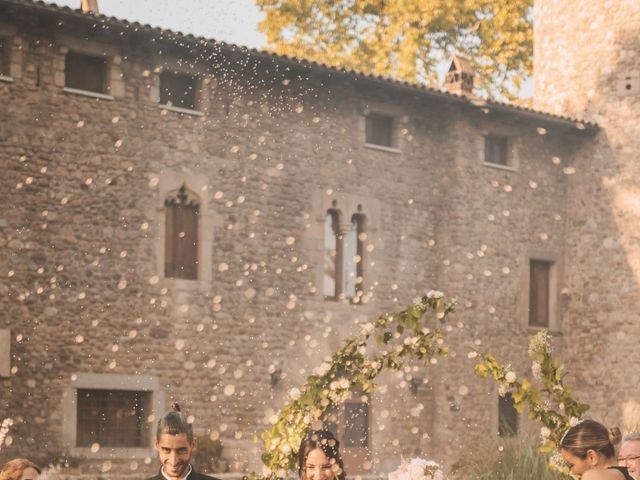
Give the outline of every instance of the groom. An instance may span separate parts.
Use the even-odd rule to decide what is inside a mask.
[[[158,422],[155,446],[161,465],[160,473],[148,480],[219,480],[212,477],[197,473],[190,462],[192,454],[196,451],[196,442],[193,435],[193,429],[177,403],[172,403],[172,410],[166,413]]]

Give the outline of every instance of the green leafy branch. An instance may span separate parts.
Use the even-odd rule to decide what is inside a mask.
[[[575,425],[585,412],[589,409],[589,405],[577,401],[571,395],[571,390],[563,384],[563,366],[558,358],[554,356],[548,332],[543,330],[530,339],[529,356],[532,362],[532,375],[538,386],[525,378],[520,381],[508,365],[501,364],[492,354],[482,354],[474,369],[477,376],[487,379],[490,375],[499,385],[499,394],[503,396],[510,392],[516,410],[521,413],[528,408],[528,419],[542,423],[540,448],[541,453],[551,453],[556,451],[563,435],[570,426]],[[552,468],[565,473],[569,472],[558,463],[557,456],[550,461]]]
[[[261,457],[270,478],[287,478],[296,467],[296,451],[304,435],[309,428],[321,428],[330,411],[350,396],[353,388],[359,387],[365,392],[372,392],[375,387],[374,379],[384,369],[401,370],[408,361],[417,360],[427,364],[434,363],[437,356],[446,355],[447,351],[440,330],[427,328],[425,314],[429,311],[434,312],[436,320],[442,321],[455,309],[455,301],[445,299],[441,292],[432,291],[417,299],[405,310],[399,313],[382,315],[374,322],[363,325],[360,334],[345,340],[342,346],[308,378],[300,389],[294,388],[289,393],[291,399],[279,413],[271,429],[260,435],[265,447]],[[370,348],[371,339],[375,339],[376,348]]]

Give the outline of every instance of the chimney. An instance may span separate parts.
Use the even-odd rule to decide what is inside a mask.
[[[475,72],[469,60],[465,57],[458,55],[454,55],[452,58],[451,64],[446,75],[444,85],[449,92],[461,95],[473,96],[473,87]]]
[[[99,15],[99,13],[98,0],[81,0],[81,9],[83,13],[92,13],[95,15]]]

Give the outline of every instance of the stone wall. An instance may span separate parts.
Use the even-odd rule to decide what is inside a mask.
[[[593,405],[590,415],[608,424],[618,425],[626,431],[638,429],[639,419],[632,413],[638,402],[637,374],[632,366],[640,364],[637,346],[640,340],[637,313],[640,300],[638,247],[639,221],[637,177],[640,171],[634,158],[640,149],[638,119],[640,115],[640,44],[636,35],[640,24],[640,5],[635,1],[583,2],[541,0],[536,2],[535,45],[536,100],[539,107],[596,121],[602,128],[595,142],[578,151],[573,163],[575,174],[570,177],[567,209],[569,214],[567,245],[567,307],[564,318],[565,332],[563,339],[569,365],[570,381],[577,387],[577,394]]]
[[[529,257],[550,256],[562,267],[566,262],[568,160],[587,139],[565,122],[508,109],[479,108],[467,101],[258,54],[217,47],[167,33],[145,33],[79,17],[16,9],[10,11],[22,75],[0,83],[0,154],[3,212],[0,234],[0,329],[11,330],[11,377],[0,379],[2,410],[14,417],[13,445],[1,454],[45,459],[69,451],[74,459],[73,472],[118,474],[149,473],[156,467],[151,449],[88,452],[74,448],[71,424],[75,389],[84,374],[144,376],[157,380],[156,402],[179,401],[195,419],[196,433],[222,439],[226,460],[238,470],[259,468],[259,446],[251,442],[295,387],[360,324],[385,311],[401,309],[421,293],[434,287],[459,298],[459,311],[447,328],[452,348],[451,358],[438,364],[384,375],[382,389],[372,397],[372,473],[394,470],[401,455],[421,454],[453,465],[475,440],[497,435],[497,394],[492,384],[474,378],[468,351],[488,349],[523,370],[529,333],[526,308]],[[339,205],[361,204],[369,222],[364,286],[370,300],[364,305],[324,301],[321,282],[325,205],[335,198]],[[183,182],[200,197],[205,228],[200,281],[163,278],[163,195]],[[65,51],[88,37],[92,50],[104,45],[117,56],[118,86],[111,100],[64,92],[59,70]],[[158,71],[163,67],[201,73],[200,116],[158,106]],[[397,119],[398,150],[364,147],[364,114],[370,111],[388,112]],[[483,165],[484,134],[507,135],[518,168],[504,169]],[[282,369],[282,379],[272,387],[271,372]],[[413,377],[420,379],[417,391],[408,390]]]

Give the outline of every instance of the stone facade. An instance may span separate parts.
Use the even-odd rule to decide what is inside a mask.
[[[154,418],[174,399],[195,418],[196,433],[223,440],[223,457],[233,470],[259,469],[259,446],[251,441],[304,378],[352,332],[385,311],[398,310],[432,287],[459,299],[459,310],[446,329],[452,355],[435,365],[386,374],[370,403],[370,459],[353,466],[351,472],[382,474],[396,467],[401,455],[422,454],[453,465],[478,438],[497,436],[497,393],[492,384],[474,378],[469,350],[490,350],[524,371],[528,338],[529,260],[553,261],[551,328],[573,342],[588,338],[599,368],[606,368],[597,353],[614,349],[592,340],[606,313],[614,313],[619,330],[630,329],[631,303],[620,316],[617,297],[599,291],[593,299],[590,272],[610,271],[607,285],[629,285],[629,303],[635,296],[622,246],[633,238],[604,231],[588,205],[616,177],[603,175],[608,142],[595,126],[552,115],[332,69],[107,18],[90,16],[29,1],[1,0],[0,35],[9,47],[10,70],[0,80],[0,197],[6,207],[0,218],[0,339],[10,346],[10,365],[0,365],[0,408],[14,418],[13,443],[1,456],[27,455],[42,460],[66,453],[76,461],[70,471],[90,475],[141,476],[156,468],[150,444],[132,449],[78,447],[74,442],[78,389],[134,389],[150,393]],[[324,221],[332,202],[351,213],[360,206],[367,220],[363,304],[323,299]],[[200,209],[198,281],[164,277],[165,196],[183,184],[198,198]],[[92,95],[65,87],[65,56],[71,51],[103,56],[107,70],[108,89]],[[166,68],[198,76],[196,112],[160,105],[159,75]],[[393,148],[365,145],[365,117],[373,111],[394,118]],[[484,157],[485,136],[508,138],[508,166],[486,164]],[[614,218],[603,199],[601,210],[612,228],[631,217]],[[565,343],[576,365],[590,365],[570,341]],[[592,266],[592,250],[612,252]],[[632,208],[634,199],[623,195],[617,200]],[[613,327],[607,341],[621,343]],[[603,167],[579,168],[588,159]],[[591,330],[576,323],[589,319]],[[578,367],[574,378],[586,381]]]
[[[637,180],[640,170],[634,159],[640,148],[638,118],[640,114],[640,60],[637,54],[640,48],[637,32],[640,21],[640,3],[631,0],[584,2],[541,0],[536,2],[535,47],[536,105],[549,111],[579,116],[598,123],[601,129],[594,142],[581,148],[572,163],[576,173],[569,178],[566,273],[567,294],[566,299],[564,347],[577,394],[588,399],[593,406],[592,417],[629,430],[637,429],[638,373],[632,368],[640,362],[637,346],[640,339],[637,310],[640,301],[638,239],[640,232],[638,225]]]

